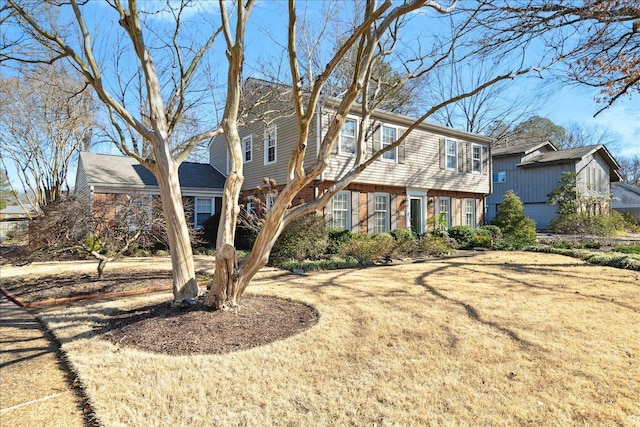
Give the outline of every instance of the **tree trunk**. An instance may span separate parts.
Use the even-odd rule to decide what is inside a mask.
[[[98,264],[97,270],[98,274],[98,279],[101,280],[102,280],[104,274],[104,270],[106,266],[107,262],[107,259],[103,258],[100,258]]]
[[[166,163],[162,164],[157,158],[156,178],[158,182],[161,198],[163,211],[166,221],[172,265],[174,303],[180,303],[197,297],[199,290],[195,276],[195,270],[189,233],[183,206],[181,192],[178,177],[178,165],[171,159],[166,159]]]

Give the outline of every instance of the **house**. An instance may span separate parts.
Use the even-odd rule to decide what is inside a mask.
[[[0,220],[17,219],[24,219],[36,214],[36,210],[30,205],[26,205],[25,208],[21,206],[15,206],[7,206],[3,209],[0,210]],[[29,209],[28,211],[24,209]]]
[[[130,157],[81,152],[79,156],[75,187],[77,197],[89,199],[92,203],[101,200],[111,199],[134,192],[141,192],[151,197],[159,195],[158,184],[153,174],[134,159]],[[178,172],[184,203],[193,207],[193,216],[189,218],[196,228],[201,228],[204,221],[221,210],[223,188],[226,177],[209,164],[183,162],[180,166]]]
[[[619,165],[603,144],[561,150],[557,150],[549,141],[540,143],[524,144],[493,149],[492,157],[493,169],[492,174],[493,192],[486,198],[487,210],[487,222],[495,217],[497,210],[507,191],[511,190],[520,197],[524,206],[525,215],[533,219],[538,229],[548,229],[557,212],[557,206],[548,204],[549,195],[559,184],[559,179],[565,171],[576,173],[577,190],[583,202],[582,209],[597,213],[608,212],[610,208],[610,183],[620,181]]]
[[[621,213],[628,213],[640,221],[640,188],[624,183],[620,182],[618,183],[612,184],[611,189],[612,195],[611,208]]]
[[[340,192],[325,206],[324,213],[332,226],[362,233],[378,233],[397,229],[410,228],[419,233],[438,227],[448,227],[456,225],[481,226],[484,222],[484,198],[491,190],[490,138],[428,123],[421,123],[397,149],[388,152],[368,166],[344,191]],[[244,159],[244,180],[240,201],[251,210],[253,205],[252,198],[257,196],[255,188],[264,185],[264,177],[275,180],[277,190],[286,182],[286,170],[290,154],[298,136],[297,120],[293,115],[277,117],[268,123],[257,122],[240,129]],[[320,197],[355,161],[357,135],[361,119],[355,107],[347,118],[326,168],[321,175],[299,194],[299,199],[308,201]],[[369,154],[395,141],[416,120],[409,117],[378,110],[365,125]],[[318,154],[321,139],[326,132],[338,105],[338,100],[326,97],[316,110],[315,123],[312,127],[304,164],[313,164]],[[214,168],[227,174],[229,161],[224,136],[218,136],[210,142],[210,160]],[[273,195],[267,193],[263,200],[268,208]]]

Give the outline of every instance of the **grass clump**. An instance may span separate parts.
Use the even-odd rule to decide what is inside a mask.
[[[640,255],[640,245],[634,244],[632,245],[620,245],[613,247],[613,251],[621,253],[630,254],[635,254]]]

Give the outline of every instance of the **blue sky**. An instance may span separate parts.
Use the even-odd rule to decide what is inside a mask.
[[[594,129],[612,134],[612,141],[608,146],[613,155],[629,157],[640,154],[640,95],[636,94],[633,98],[624,97],[594,119],[593,115],[601,106],[593,100],[598,93],[576,85],[561,85],[549,76],[545,76],[552,88],[552,94],[536,114],[548,118],[557,124],[568,128],[575,124],[587,129]],[[254,76],[261,77],[260,72],[259,60],[265,57],[276,58],[272,63],[287,68],[286,59],[273,43],[286,44],[285,17],[286,3],[278,2],[259,1],[251,18],[251,29],[247,36],[247,63],[245,67],[245,77]],[[96,1],[87,5],[95,15],[87,15],[90,27],[108,19],[116,26],[117,16],[104,2]],[[210,19],[217,19],[217,2],[203,2],[191,12],[202,14],[205,7]],[[206,33],[210,28],[202,19],[202,15],[190,15],[198,22],[188,27],[189,31]],[[535,86],[522,77],[512,82],[514,92],[526,87],[535,92]],[[158,3],[150,2],[141,2],[141,7],[150,9]],[[222,51],[222,40],[219,40],[215,48],[218,56]],[[224,62],[218,66],[219,73],[224,73],[226,66]],[[170,16],[166,15],[154,15],[160,21]],[[73,186],[74,175],[68,176]],[[312,9],[321,3],[311,3]]]

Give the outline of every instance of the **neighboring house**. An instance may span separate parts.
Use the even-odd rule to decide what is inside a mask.
[[[491,191],[490,138],[423,122],[398,148],[387,153],[367,167],[345,190],[337,194],[325,207],[324,213],[332,226],[363,233],[378,233],[397,229],[410,228],[420,233],[432,228],[458,225],[481,226],[484,222],[484,197]],[[275,180],[277,190],[286,182],[286,170],[290,154],[299,134],[295,116],[277,118],[268,124],[256,123],[240,129],[244,158],[244,182],[240,201],[251,210],[257,186],[264,186],[264,177]],[[346,121],[324,172],[299,195],[299,200],[315,200],[355,162],[356,140],[361,119],[354,107]],[[416,120],[402,115],[378,111],[366,125],[368,150],[369,154],[395,141]],[[314,164],[321,141],[333,117],[338,101],[330,97],[317,107],[304,164]],[[212,140],[209,147],[211,163],[218,170],[228,173],[229,162],[224,136],[218,136]],[[265,203],[268,209],[271,195],[266,195]]]
[[[640,188],[636,187],[632,185],[620,182],[612,185],[611,187],[612,197],[611,208],[622,213],[629,213],[640,221]]]
[[[36,214],[36,210],[32,208],[29,204],[26,208],[30,210],[27,212],[23,207],[19,206],[6,206],[5,209],[0,210],[0,220],[28,218],[30,214],[31,215]]]
[[[549,195],[559,184],[559,179],[564,172],[573,172],[577,174],[577,191],[583,202],[582,209],[596,213],[608,212],[610,208],[611,193],[610,182],[620,182],[619,165],[603,144],[561,150],[557,150],[549,141],[540,143],[525,144],[493,149],[492,157],[493,169],[492,173],[493,191],[486,199],[487,209],[487,221],[491,221],[495,216],[498,208],[508,190],[514,191],[523,202],[525,215],[533,219],[538,229],[547,229],[557,213],[557,206],[548,204]]]
[[[132,158],[128,157],[82,152],[79,157],[75,187],[77,196],[87,198],[94,203],[101,199],[113,198],[133,192],[141,192],[151,197],[159,195],[159,191],[156,179],[151,172]],[[184,203],[193,207],[193,215],[189,219],[196,228],[201,228],[204,221],[221,210],[222,196],[225,179],[223,175],[209,164],[183,162],[180,166],[178,172]]]

